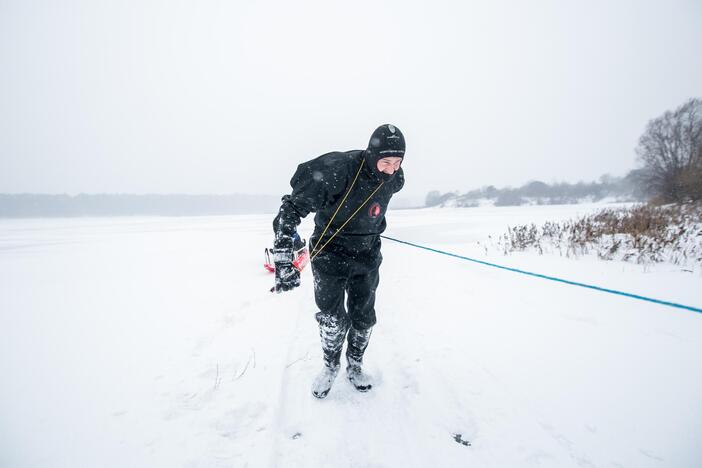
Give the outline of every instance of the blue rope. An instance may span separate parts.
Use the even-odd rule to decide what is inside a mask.
[[[403,244],[441,254],[450,256],[484,265],[549,280],[609,293],[614,294],[667,306],[688,310],[702,314],[702,309],[695,307],[685,305],[620,291],[554,277],[531,272],[479,260],[432,248],[397,239],[383,235],[379,237]]]

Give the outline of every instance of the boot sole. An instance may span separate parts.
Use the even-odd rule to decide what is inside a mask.
[[[353,383],[351,379],[347,376],[347,379],[352,386],[358,391],[364,393],[370,391],[372,388],[372,384],[371,384],[367,386],[358,386]]]
[[[313,391],[312,390],[312,394],[315,398],[320,399],[324,399],[329,393],[329,391],[322,393],[319,394]]]

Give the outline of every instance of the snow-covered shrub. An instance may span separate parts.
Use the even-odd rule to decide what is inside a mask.
[[[630,208],[604,209],[592,215],[559,223],[547,222],[538,228],[535,224],[509,227],[508,232],[498,239],[499,248],[506,254],[517,251],[535,250],[540,253],[557,252],[566,256],[578,256],[592,253],[605,260],[616,259],[644,264],[662,262],[670,262],[677,265],[702,267],[702,204],[660,206],[638,205]]]

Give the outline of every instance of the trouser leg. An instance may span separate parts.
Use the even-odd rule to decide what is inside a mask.
[[[374,307],[376,292],[379,282],[379,274],[378,267],[363,273],[351,276],[347,282],[348,302],[348,313],[351,324],[355,329],[360,330],[368,329],[374,326],[376,322],[376,315]]]
[[[379,273],[377,267],[368,272],[350,277],[347,285],[348,297],[348,308],[351,325],[348,334],[347,359],[350,366],[361,366],[364,353],[369,343],[372,328],[376,321],[376,316],[374,306],[376,289],[379,283]]]
[[[350,324],[349,319],[344,307],[344,297],[347,280],[345,277],[336,275],[323,267],[328,266],[318,261],[313,263],[315,301],[319,310],[315,316],[319,326],[324,361],[326,366],[330,368],[338,368],[345,337]]]

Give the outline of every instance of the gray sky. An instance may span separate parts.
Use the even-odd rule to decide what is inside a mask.
[[[407,139],[405,197],[422,197],[431,189],[464,191],[489,184],[517,186],[529,180],[592,180],[604,173],[623,175],[635,165],[634,147],[648,120],[702,92],[702,1],[391,1],[154,1],[0,1],[0,192],[77,193],[286,193],[296,164],[328,151],[364,148],[373,129],[384,122],[396,123]]]

